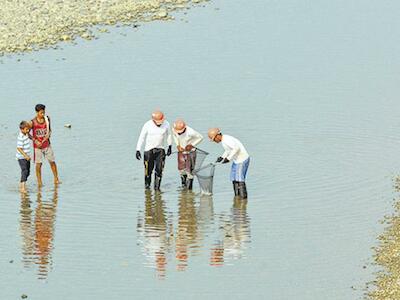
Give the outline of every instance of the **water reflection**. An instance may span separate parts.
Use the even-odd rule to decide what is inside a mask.
[[[212,196],[198,196],[190,191],[180,191],[178,198],[178,206],[176,218],[172,213],[168,212],[161,193],[146,191],[145,196],[144,210],[140,212],[138,219],[138,226],[139,242],[146,260],[145,265],[155,269],[157,276],[161,279],[166,278],[167,264],[179,271],[185,271],[189,267],[191,258],[197,256],[204,255],[208,258],[211,249],[210,266],[222,266],[227,261],[242,258],[246,248],[251,239],[250,230],[250,219],[247,213],[247,200],[234,199],[232,207],[228,213],[219,214],[219,221],[216,225],[213,200]]]
[[[20,222],[20,229],[22,240],[22,261],[25,268],[29,268],[33,265],[37,265],[38,269],[37,274],[39,279],[46,279],[52,264],[52,253],[54,241],[54,228],[56,217],[56,213],[58,201],[58,191],[56,186],[53,191],[51,199],[47,200],[43,200],[40,190],[37,194],[35,211],[32,208],[32,204],[29,194],[21,195]]]
[[[242,199],[234,197],[233,204],[230,214],[221,214],[219,220],[220,238],[214,245],[211,250],[210,259],[210,266],[221,266],[227,262],[245,257],[245,252],[251,240],[250,227],[250,219],[247,213],[247,199]]]
[[[156,269],[159,278],[164,278],[166,274],[167,256],[169,250],[172,230],[172,223],[169,223],[166,213],[165,203],[160,192],[155,192],[153,195],[151,190],[145,190],[145,202],[144,217],[139,217],[138,224],[138,230],[143,253],[147,259],[147,265]]]

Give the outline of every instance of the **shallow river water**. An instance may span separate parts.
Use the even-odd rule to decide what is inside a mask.
[[[367,281],[373,280],[376,269],[372,264],[372,249],[384,227],[378,222],[392,210],[393,178],[400,170],[398,129],[400,125],[398,96],[400,62],[398,38],[400,31],[400,3],[393,1],[273,1],[215,0],[202,7],[175,14],[176,21],[146,23],[136,29],[116,28],[94,41],[26,55],[1,58],[0,73],[0,299],[18,299],[24,294],[31,299],[44,300],[165,298],[170,299],[363,299]],[[252,158],[248,176],[249,202],[234,200],[227,165],[216,168],[213,197],[199,195],[197,182],[194,194],[180,191],[175,156],[167,159],[161,194],[145,193],[143,186],[143,166],[133,156],[141,127],[155,107],[162,109],[170,122],[183,116],[191,126],[205,135],[209,127],[217,126],[242,141]],[[45,103],[53,124],[52,140],[63,184],[53,187],[49,166],[44,166],[44,188],[39,193],[32,174],[27,196],[21,197],[17,191],[19,168],[14,158],[17,128],[21,119],[31,119],[37,102]],[[216,160],[223,148],[206,140],[200,146],[210,154],[206,161]],[[66,123],[73,124],[71,129],[63,128]]]

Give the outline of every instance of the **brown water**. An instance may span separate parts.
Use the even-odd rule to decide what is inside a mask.
[[[374,279],[373,250],[383,226],[378,221],[392,209],[392,178],[400,168],[398,157],[398,71],[400,64],[397,48],[399,3],[392,1],[378,4],[372,1],[323,1],[319,3],[240,1],[217,1],[186,14],[176,15],[176,22],[147,24],[135,29],[117,28],[101,39],[58,50],[2,59],[0,71],[0,242],[0,299],[17,299],[24,293],[31,299],[128,299],[132,298],[211,299],[359,299],[365,296],[365,283]],[[146,194],[143,189],[143,165],[133,157],[140,128],[156,106],[164,110],[169,121],[183,116],[192,127],[205,134],[209,127],[216,126],[241,140],[252,157],[248,180],[249,200],[245,202],[234,200],[228,165],[216,168],[213,197],[199,196],[197,184],[193,194],[180,191],[175,157],[167,159],[161,194]],[[44,166],[45,188],[38,194],[33,175],[30,179],[28,196],[22,200],[17,190],[19,168],[14,159],[17,127],[20,120],[31,118],[36,102],[44,102],[53,121],[53,144],[63,182],[55,191],[48,166]],[[204,141],[200,147],[211,153],[207,161],[213,161],[223,152],[220,146]],[[63,128],[66,123],[73,124],[71,129]]]

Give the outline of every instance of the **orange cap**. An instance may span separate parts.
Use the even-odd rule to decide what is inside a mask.
[[[161,125],[164,122],[165,118],[163,112],[162,112],[158,110],[157,110],[152,113],[152,119],[157,125]]]
[[[214,140],[217,135],[220,134],[220,129],[218,128],[212,128],[208,130],[208,136],[210,140]]]
[[[173,125],[174,130],[179,134],[183,132],[186,128],[186,124],[184,120],[183,119],[179,119],[175,121]]]

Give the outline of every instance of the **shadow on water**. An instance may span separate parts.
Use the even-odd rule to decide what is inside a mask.
[[[247,214],[247,201],[235,198],[230,212],[218,215],[214,213],[213,196],[199,195],[183,190],[178,194],[178,206],[177,217],[168,211],[161,193],[145,192],[144,210],[139,213],[137,226],[139,243],[146,259],[145,266],[156,270],[158,278],[165,280],[168,266],[180,272],[186,271],[190,266],[190,259],[196,256],[207,255],[211,266],[223,266],[224,262],[242,258],[245,254],[246,244],[250,242],[250,219]],[[219,224],[214,224],[218,216]]]
[[[56,218],[56,213],[58,201],[58,188],[55,187],[49,200],[44,200],[41,192],[39,191],[36,196],[36,207],[32,208],[32,202],[29,194],[21,194],[20,221],[20,231],[22,239],[22,261],[25,268],[29,268],[36,264],[38,267],[37,273],[38,279],[46,280],[52,265],[52,253],[54,245],[54,229]]]

